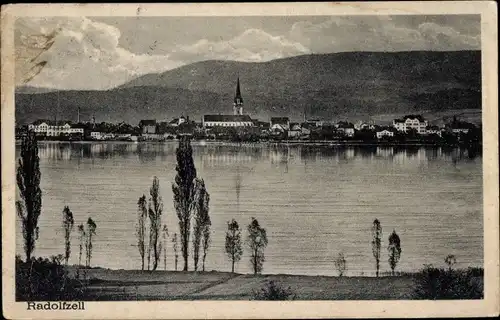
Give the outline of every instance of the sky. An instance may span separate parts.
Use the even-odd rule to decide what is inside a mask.
[[[61,89],[90,90],[103,90],[113,88],[143,74],[159,73],[194,62],[213,59],[261,62],[298,55],[358,51],[405,51],[428,50],[437,51],[480,50],[480,15],[443,15],[437,16],[415,15],[395,16],[317,16],[177,17],[30,17],[17,18],[15,26],[16,64],[16,84]]]

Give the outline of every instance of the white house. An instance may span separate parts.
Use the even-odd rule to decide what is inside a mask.
[[[70,122],[62,121],[58,121],[38,120],[28,126],[29,131],[34,131],[37,135],[52,136],[62,136],[75,134],[79,134],[83,135],[85,129],[72,126]]]
[[[95,140],[103,140],[104,138],[105,133],[94,131],[92,133],[91,131],[90,137]]]
[[[377,139],[380,139],[384,137],[394,137],[394,132],[386,129],[379,131],[376,132],[376,135]]]
[[[413,129],[417,131],[417,133],[422,134],[426,134],[427,130],[428,123],[422,116],[418,115],[409,115],[405,116],[401,119],[394,119],[393,122],[393,127],[397,130],[406,133],[409,129]]]

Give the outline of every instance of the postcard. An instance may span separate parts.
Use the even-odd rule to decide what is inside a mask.
[[[8,319],[88,319],[341,318],[499,316],[499,240],[497,28],[496,3],[487,1],[427,2],[100,4],[18,4],[2,6],[2,242],[3,312]]]

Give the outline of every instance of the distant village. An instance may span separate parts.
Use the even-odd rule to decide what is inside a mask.
[[[117,124],[102,122],[97,124],[94,117],[91,122],[79,122],[48,120],[40,119],[22,128],[16,128],[16,137],[20,137],[28,131],[32,131],[42,139],[50,140],[89,141],[104,141],[108,140],[123,141],[164,141],[177,139],[181,136],[190,136],[194,139],[203,140],[213,140],[249,142],[268,141],[286,141],[290,142],[329,141],[387,143],[425,143],[438,144],[442,143],[451,144],[481,144],[481,128],[471,123],[458,120],[456,116],[441,126],[432,125],[420,115],[409,115],[393,120],[391,125],[383,125],[372,122],[357,121],[355,124],[348,121],[325,121],[318,119],[308,119],[304,118],[302,122],[291,122],[289,117],[271,117],[268,122],[252,118],[244,112],[244,104],[241,92],[240,82],[238,77],[234,100],[232,114],[217,114],[203,115],[200,122],[193,121],[189,116],[181,116],[177,118],[165,121],[159,121],[155,119],[145,119],[134,125],[123,122]]]

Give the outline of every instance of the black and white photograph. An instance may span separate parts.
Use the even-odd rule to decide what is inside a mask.
[[[2,242],[4,263],[9,265],[10,300],[24,316],[45,317],[55,311],[59,316],[95,313],[111,302],[137,302],[135,315],[148,315],[144,302],[166,302],[233,301],[238,302],[287,301],[293,304],[307,301],[375,303],[379,301],[449,301],[486,315],[498,315],[498,286],[498,226],[498,143],[496,85],[496,59],[492,65],[485,58],[496,58],[496,49],[483,49],[496,43],[496,14],[490,13],[487,37],[484,14],[492,8],[491,3],[479,2],[478,10],[433,13],[420,4],[420,10],[376,10],[371,7],[351,11],[322,3],[294,4],[267,4],[204,4],[211,12],[185,5],[124,5],[125,15],[95,4],[89,7],[72,5],[57,13],[48,4],[37,7],[2,7],[2,188],[4,229]],[[12,16],[8,30],[3,26],[10,11]],[[459,317],[459,308],[447,311]],[[252,313],[241,313],[239,317],[252,317]],[[7,55],[4,40],[11,46]],[[116,319],[126,315],[117,311]]]

